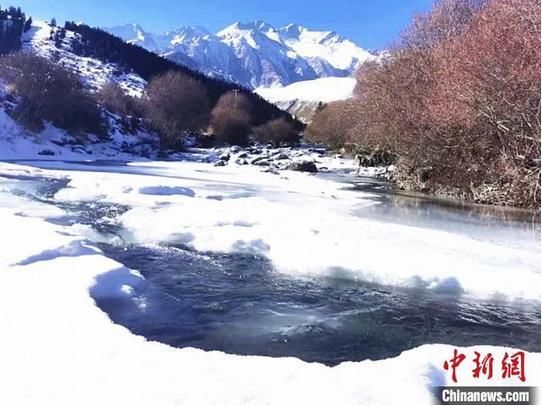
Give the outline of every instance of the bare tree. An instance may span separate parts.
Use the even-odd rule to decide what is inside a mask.
[[[260,126],[254,128],[253,131],[254,136],[260,143],[270,143],[275,146],[279,146],[282,144],[291,145],[299,141],[299,132],[295,130],[294,126],[284,118],[279,118],[270,121]]]
[[[208,126],[209,114],[209,102],[205,88],[200,82],[181,73],[170,71],[153,79],[148,85],[145,102],[146,113],[153,126],[161,135],[161,140],[164,147],[178,147],[183,138],[183,134],[188,131],[198,131]]]
[[[417,16],[387,56],[377,63],[365,63],[359,70],[353,100],[328,106],[319,113],[306,131],[309,139],[325,141],[334,146],[347,142],[378,149],[392,150],[399,158],[397,177],[404,187],[447,193],[481,202],[533,207],[540,207],[540,4],[537,0],[438,0],[430,12]]]
[[[99,90],[97,94],[97,98],[99,102],[112,112],[113,112],[122,116],[132,116],[140,113],[138,106],[138,102],[135,98],[130,96],[115,82],[110,82],[103,85]]]
[[[218,140],[232,144],[241,145],[247,145],[249,140],[248,137],[250,132],[251,116],[252,107],[250,101],[246,95],[238,91],[233,91],[224,94],[220,97],[212,111],[211,116],[211,127]]]

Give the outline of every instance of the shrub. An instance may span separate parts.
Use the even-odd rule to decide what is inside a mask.
[[[326,105],[319,109],[312,121],[307,127],[305,133],[305,137],[308,141],[327,144],[334,149],[338,149],[344,146],[350,142],[350,131],[355,125],[354,121],[358,118],[356,112],[358,106],[350,100],[347,101],[333,102]]]
[[[358,72],[354,98],[341,104],[332,104],[320,111],[306,132],[309,139],[325,141],[334,146],[346,142],[392,151],[399,157],[397,177],[405,187],[449,194],[485,203],[495,203],[529,207],[540,207],[540,4],[535,0],[438,0],[430,12],[417,16],[396,46],[378,63],[365,63]]]
[[[189,77],[182,73],[170,71],[151,80],[148,86],[145,101],[145,110],[147,118],[151,121],[153,127],[160,133],[162,146],[175,148],[179,146],[185,132],[200,131],[208,125],[209,115],[209,103],[205,88],[198,80]]]
[[[299,133],[295,129],[293,125],[284,118],[277,118],[257,127],[253,128],[253,134],[256,140],[262,143],[270,143],[277,147],[283,144],[291,145],[297,143],[299,140]]]
[[[125,92],[117,83],[111,82],[102,86],[97,93],[97,100],[111,112],[124,116],[136,116],[142,114],[140,104],[135,98],[128,95]]]
[[[69,130],[79,130],[104,135],[104,128],[100,110],[90,95],[83,87],[79,77],[47,59],[28,53],[17,53],[3,57],[0,61],[0,74],[6,82],[20,99],[16,109],[12,113],[15,119],[24,123],[31,128],[38,130],[43,128],[43,122],[48,121],[57,127]]]
[[[232,91],[221,96],[212,111],[211,116],[211,124],[212,130],[218,140],[224,142],[234,145],[247,145],[249,141],[248,137],[251,129],[251,111],[252,107],[249,99],[245,94],[238,92]]]

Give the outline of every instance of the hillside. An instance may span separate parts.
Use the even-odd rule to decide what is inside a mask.
[[[160,74],[169,71],[178,71],[201,82],[206,88],[211,105],[215,104],[223,93],[235,90],[247,96],[252,105],[253,115],[255,119],[253,124],[258,125],[274,118],[282,117],[291,122],[291,116],[249,90],[227,81],[210,77],[187,66],[161,57],[137,45],[127,43],[111,34],[100,29],[81,24],[71,23],[66,23],[66,29],[80,35],[81,40],[72,45],[73,52],[79,55],[94,58],[104,62],[114,63],[123,69],[136,73],[142,78],[147,81]],[[295,124],[301,129],[299,123]]]
[[[20,102],[6,83],[0,81],[0,159],[84,159],[85,155],[89,159],[132,159],[136,157],[152,157],[157,155],[159,140],[157,134],[140,120],[136,119],[127,120],[102,107],[102,117],[105,128],[105,134],[84,133],[60,128],[48,122],[41,128],[30,128],[16,118],[13,114]],[[121,87],[126,93],[135,96],[142,96],[147,82],[134,72],[123,70],[116,64],[104,62],[94,58],[79,56],[73,53],[72,42],[80,40],[80,35],[67,30],[60,36],[61,29],[44,22],[35,22],[22,36],[22,52],[35,54],[50,60],[72,72],[82,79],[84,88],[93,94],[106,83],[114,83]]]
[[[259,88],[255,90],[260,96],[284,110],[288,112],[304,122],[310,122],[319,106],[325,103],[347,99],[352,96],[353,91],[356,84],[356,80],[350,77],[340,78],[334,78],[330,77],[294,83],[285,87],[265,88]]]

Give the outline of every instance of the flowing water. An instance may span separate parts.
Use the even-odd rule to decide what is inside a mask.
[[[122,243],[122,228],[114,220],[127,207],[102,203],[62,203],[51,199],[55,192],[66,186],[67,182],[35,178],[19,178],[20,186],[10,192],[49,204],[56,204],[69,213],[66,217],[51,221],[67,225],[80,223],[90,225],[100,234],[118,237],[115,243],[99,243],[100,247],[108,257],[142,273],[146,281],[135,293],[134,300],[109,299],[99,301],[98,306],[108,313],[113,321],[146,338],[178,347],[194,347],[206,350],[217,350],[229,353],[272,356],[292,356],[305,360],[334,365],[344,361],[387,358],[425,343],[446,343],[461,346],[488,344],[515,347],[530,351],[540,351],[540,302],[496,297],[483,300],[457,292],[445,292],[414,288],[393,288],[341,277],[293,277],[277,273],[270,262],[262,257],[253,255],[201,253],[184,246],[164,245],[155,248]],[[540,227],[535,218],[520,212],[507,212],[506,216],[494,209],[453,205],[418,196],[412,197],[395,195],[387,185],[371,180],[351,184],[352,179],[342,178],[350,187],[371,191],[380,204],[374,207],[360,209],[357,215],[419,226],[447,229],[497,240],[513,236],[522,244],[536,244]]]

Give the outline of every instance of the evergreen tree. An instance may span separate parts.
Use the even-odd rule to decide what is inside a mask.
[[[33,22],[32,17],[29,17],[26,21],[24,27],[24,32],[26,32],[30,30]]]

